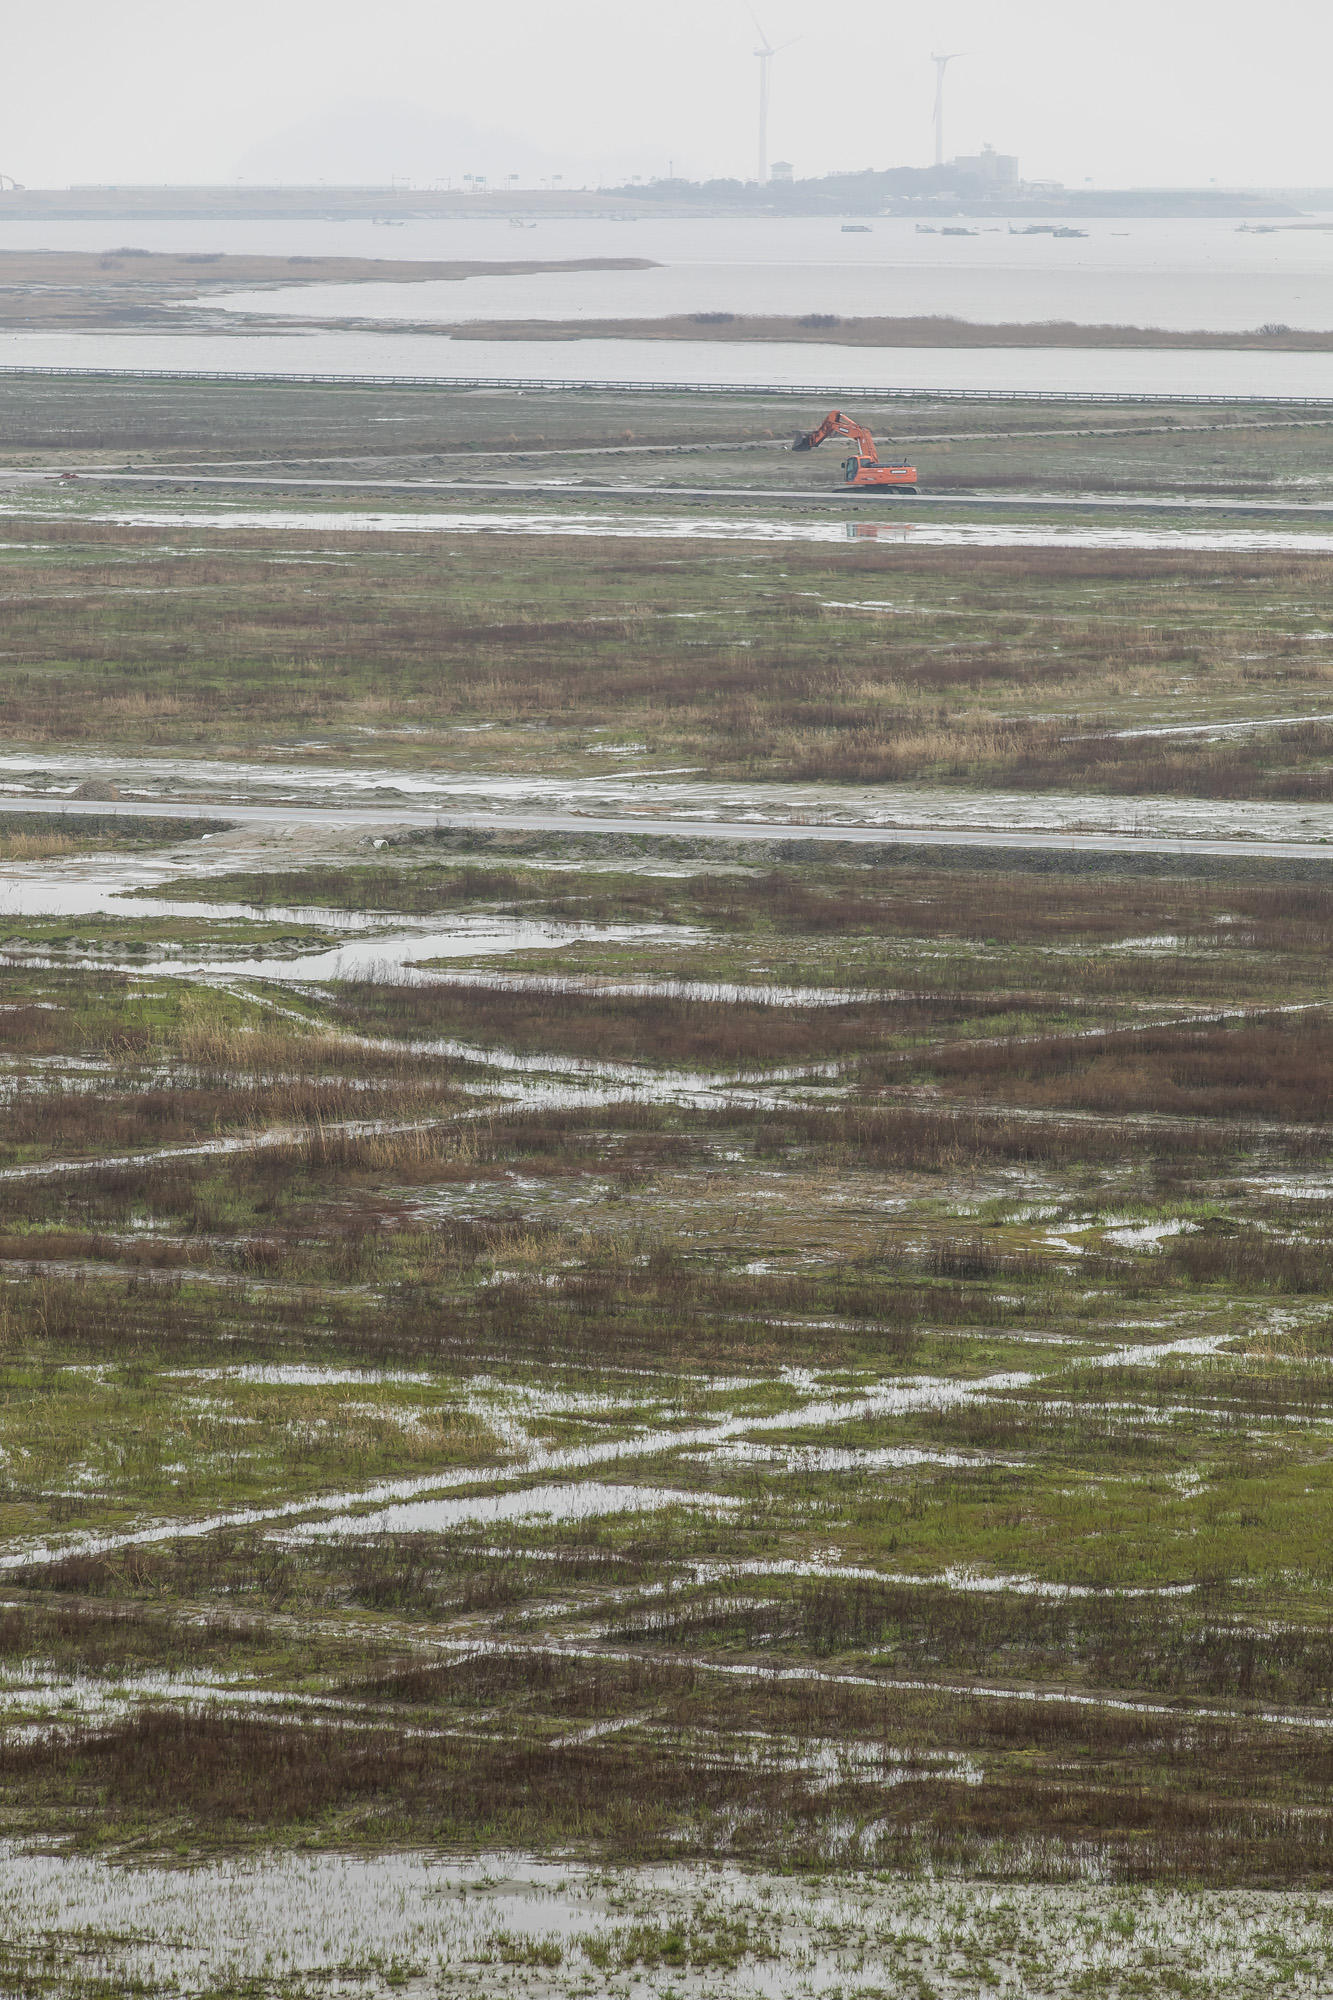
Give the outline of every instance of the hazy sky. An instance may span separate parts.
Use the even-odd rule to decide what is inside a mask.
[[[756,34],[744,0],[378,0],[51,0],[7,11],[0,170],[31,187],[99,181],[458,178],[465,172],[584,175],[754,174],[757,87]],[[948,82],[948,152],[977,150],[984,141],[1019,154],[1024,175],[1107,186],[1157,182],[1333,185],[1333,140],[1328,109],[1333,70],[1333,10],[1312,0],[1049,0],[757,0],[756,11],[772,43],[801,38],[775,61],[769,156],[791,158],[799,172],[931,162],[934,51],[962,50]]]

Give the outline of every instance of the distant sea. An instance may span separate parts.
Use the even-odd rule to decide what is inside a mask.
[[[1333,397],[1333,355],[1117,350],[883,350],[817,345],[616,341],[470,342],[399,329],[402,321],[641,317],[697,312],[951,315],[982,322],[1064,320],[1183,329],[1248,330],[1267,324],[1333,331],[1333,216],[1329,228],[1257,230],[1217,219],[1089,221],[1086,238],[1010,233],[1007,225],[979,225],[977,236],[927,235],[902,218],[875,220],[867,233],[844,234],[836,219],[550,221],[522,231],[491,220],[416,222],[384,227],[362,222],[15,223],[0,226],[0,248],[147,249],[468,260],[636,256],[659,265],[647,271],[533,274],[449,282],[315,286],[234,294],[212,303],[250,314],[377,320],[380,330],[209,334],[36,333],[0,335],[0,361],[31,365],[678,381],[723,381],[982,390],[1024,388]]]

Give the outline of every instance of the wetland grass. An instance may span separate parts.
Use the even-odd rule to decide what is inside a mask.
[[[784,1652],[821,1659],[854,1656],[896,1673],[952,1673],[1077,1687],[1326,1706],[1333,1697],[1333,1628],[1266,1630],[1247,1623],[1245,1594],[1222,1585],[1177,1597],[1126,1598],[1110,1591],[1061,1601],[999,1589],[964,1593],[923,1584],[892,1585],[828,1576],[787,1595],[770,1583],[768,1601],[755,1604],[749,1594],[700,1596],[642,1611],[610,1629],[614,1643],[752,1653],[780,1642]]]
[[[472,1841],[480,1817],[491,1845],[556,1848],[570,1832],[616,1863],[695,1854],[804,1865],[917,1865],[1060,1879],[1075,1852],[1091,1853],[1110,1880],[1313,1885],[1327,1866],[1333,1823],[1318,1799],[1327,1779],[1325,1750],[1307,1744],[1302,1785],[1288,1789],[1281,1739],[1179,1717],[1143,1716],[952,1697],[931,1706],[816,1680],[803,1689],[756,1686],[738,1700],[703,1692],[713,1677],[685,1663],[555,1663],[528,1651],[517,1675],[493,1660],[454,1709],[405,1731],[386,1715],[355,1728],[145,1710],[128,1723],[0,1749],[0,1800],[26,1817],[37,1813],[79,1841],[137,1846],[160,1825],[188,1833],[193,1850],[303,1836],[322,1823],[343,1846]],[[538,1707],[562,1736],[516,1743],[477,1727],[475,1702],[484,1686],[486,1708]],[[940,1738],[968,1746],[952,1768]],[[975,1776],[975,1756],[994,1759],[994,1776]],[[420,1695],[417,1684],[399,1679],[392,1692]],[[603,1726],[625,1714],[631,1729],[607,1732]],[[756,1756],[755,1724],[772,1747]],[[646,1702],[655,1724],[634,1728]]]
[[[433,1089],[421,1082],[407,1090],[383,1090],[372,1095],[336,1078],[250,1088],[156,1088],[87,1090],[56,1087],[20,1094],[0,1109],[0,1159],[10,1163],[164,1145],[287,1124],[323,1127],[339,1120],[425,1116],[458,1103],[457,1093],[443,1080]],[[308,1142],[315,1146],[336,1144],[331,1137]]]
[[[510,540],[502,572],[480,542],[456,541],[442,566],[433,547],[392,547],[397,538],[321,533],[328,564],[315,595],[299,569],[274,569],[271,536],[252,529],[202,553],[182,532],[76,521],[40,523],[41,549],[24,550],[25,523],[3,558],[11,590],[7,708],[15,737],[33,743],[233,744],[285,740],[291,731],[410,730],[395,756],[495,757],[519,770],[586,766],[589,730],[610,730],[717,775],[859,783],[894,780],[1230,797],[1326,797],[1330,734],[1320,718],[1218,741],[1106,735],[1144,704],[1176,715],[1182,691],[1201,701],[1201,719],[1257,719],[1324,700],[1332,665],[1319,638],[1324,565],[1313,555],[971,550],[964,579],[950,551],[895,551],[888,601],[879,551],[758,548],[745,564],[704,545],[665,561],[658,543],[582,541],[557,554],[543,541]],[[458,743],[456,724],[491,726],[483,743]]]
[[[1333,1027],[1322,1010],[1253,1016],[1248,1019],[1105,1032],[1093,1038],[1039,1037],[940,1050],[928,1058],[929,1072],[954,1087],[1039,1109],[1049,1107],[1115,1116],[1148,1112],[1208,1119],[1266,1119],[1280,1124],[1321,1125],[1328,1122],[1333,1096]]]
[[[1059,1003],[1022,994],[899,993],[807,1009],[776,994],[772,1003],[751,996],[719,999],[600,993],[555,984],[430,984],[419,980],[411,983],[347,982],[340,995],[341,1016],[360,1027],[398,1036],[459,1034],[487,1046],[567,1054],[588,1062],[597,1060],[695,1064],[711,1070],[838,1058],[877,1049],[911,1033],[955,1023],[1031,1017],[1055,1011]]]
[[[1130,873],[1124,856],[1095,857],[1100,872],[1078,871],[1078,857],[1056,856],[1063,867],[1034,873],[1031,856],[1006,855],[1007,867],[986,866],[986,857],[961,851],[949,868],[923,866],[913,850],[885,843],[825,859],[807,848],[800,864],[775,865],[739,850],[726,873],[712,873],[695,844],[676,878],[628,871],[622,860],[591,869],[542,867],[540,855],[518,867],[452,865],[419,859],[409,847],[406,866],[361,865],[267,872],[232,872],[177,886],[193,899],[428,915],[477,904],[515,909],[550,920],[647,921],[797,937],[891,936],[1026,945],[1108,945],[1144,935],[1192,935],[1233,952],[1318,952],[1333,946],[1333,859],[1317,880],[1282,880],[1281,864],[1269,864],[1275,880],[1259,884],[1238,873],[1216,881],[1186,873],[1186,862],[1166,863],[1163,880]],[[435,837],[491,843],[495,835],[444,828]]]
[[[38,861],[89,852],[148,849],[170,846],[228,831],[231,824],[224,819],[160,817],[89,812],[12,812],[0,808],[0,861]]]
[[[1306,1890],[1327,1878],[1333,1665],[1329,1628],[1330,1259],[1327,974],[1333,875],[1323,864],[811,851],[793,828],[758,851],[440,829],[377,852],[238,845],[180,891],[250,913],[305,906],[417,916],[497,910],[551,921],[662,927],[502,975],[198,988],[168,967],[3,966],[1,1138],[7,1165],[78,1161],[78,1172],[0,1180],[0,1515],[8,1603],[0,1619],[0,1831],[136,1855],[510,1847],[627,1865],[692,1857],[858,1873]],[[516,774],[604,770],[608,744],[724,778],[909,776],[954,784],[1321,798],[1333,742],[1323,719],[1209,742],[1097,733],[1184,716],[1264,722],[1327,702],[1326,561],[1318,557],[746,546],[508,542],[503,567],[480,542],[301,531],[175,529],[64,519],[13,532],[12,727],[40,742],[293,752]],[[576,1961],[596,1972],[712,1963],[687,1926],[674,1960],[655,1933]],[[648,968],[661,980],[706,968],[708,992],[614,992]],[[823,1007],[734,992],[749,984],[822,988]],[[610,1486],[622,1510],[579,1517]]]

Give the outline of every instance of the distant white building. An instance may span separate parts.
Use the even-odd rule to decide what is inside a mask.
[[[991,144],[986,144],[979,155],[958,157],[951,163],[957,170],[970,176],[989,189],[1012,189],[1017,187],[1019,178],[1017,156],[999,155]]]
[[[793,163],[783,160],[772,162],[770,177],[771,181],[792,182],[794,177]]]

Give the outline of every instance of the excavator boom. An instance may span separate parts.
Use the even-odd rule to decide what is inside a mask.
[[[872,434],[852,418],[835,409],[811,432],[798,435],[793,444],[794,451],[814,449],[833,436],[845,437],[856,442],[859,455],[874,463],[878,463],[878,454]]]
[[[917,469],[904,463],[882,464],[872,435],[866,428],[841,411],[833,410],[813,431],[798,434],[793,443],[793,450],[802,451],[814,449],[833,436],[848,438],[854,445],[856,455],[845,460],[843,468],[848,487],[916,491]]]

